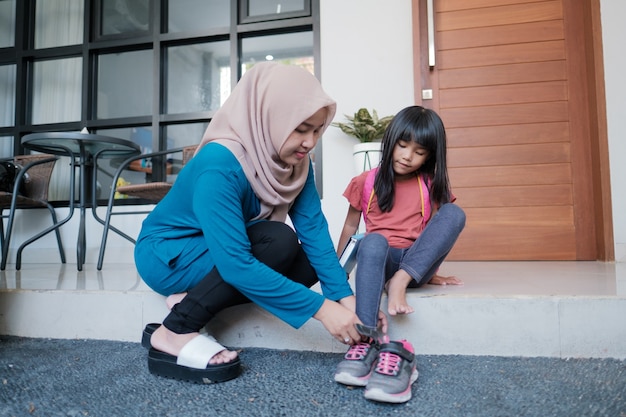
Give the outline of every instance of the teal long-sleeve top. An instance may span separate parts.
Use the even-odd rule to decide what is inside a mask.
[[[154,290],[164,295],[189,291],[216,266],[223,279],[255,303],[294,327],[299,328],[318,311],[326,298],[336,301],[353,293],[339,264],[322,210],[311,167],[304,187],[289,210],[289,216],[302,246],[318,276],[322,290],[321,294],[291,280],[257,260],[251,253],[251,245],[246,231],[260,211],[260,204],[238,161],[228,149],[217,143],[209,143],[191,159],[180,172],[171,190],[145,219],[135,249],[135,261],[142,279]]]

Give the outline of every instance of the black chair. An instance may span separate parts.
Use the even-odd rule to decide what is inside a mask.
[[[47,208],[50,213],[52,221],[52,225],[24,242],[18,247],[16,259],[16,269],[20,270],[22,251],[26,246],[54,230],[62,263],[66,262],[65,254],[59,230],[60,226],[69,220],[69,216],[58,222],[55,210],[48,200],[48,192],[53,169],[58,158],[48,154],[16,155],[12,162],[22,167],[16,177],[13,192],[0,191],[0,214],[3,219],[8,217],[6,232],[4,230],[4,222],[0,220],[0,226],[2,250],[1,270],[5,270],[8,259],[10,242],[15,218],[18,210]],[[9,214],[4,216],[3,211],[9,209]],[[70,195],[73,199],[73,189]]]

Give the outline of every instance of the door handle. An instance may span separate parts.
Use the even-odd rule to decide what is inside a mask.
[[[427,7],[428,43],[428,60],[430,69],[435,67],[435,39],[434,16],[434,9],[433,0],[427,0]]]

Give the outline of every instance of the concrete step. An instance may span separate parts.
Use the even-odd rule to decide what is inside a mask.
[[[477,355],[544,357],[626,358],[626,264],[590,262],[450,262],[442,267],[441,274],[455,275],[464,280],[464,286],[429,286],[409,291],[408,301],[416,309],[413,314],[390,318],[390,335],[392,339],[404,338],[412,342],[418,354]],[[154,293],[139,279],[132,264],[109,264],[101,271],[96,271],[94,265],[88,263],[82,271],[76,271],[74,264],[25,264],[20,271],[8,269],[0,275],[0,334],[30,337],[96,339],[139,341],[143,326],[150,322],[160,322],[167,313],[163,297]],[[209,324],[208,330],[227,346],[334,352],[345,352],[345,346],[332,339],[319,322],[311,320],[297,331],[255,305],[242,305],[224,311]],[[381,306],[386,312],[386,298]]]

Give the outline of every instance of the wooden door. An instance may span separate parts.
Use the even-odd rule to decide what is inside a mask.
[[[585,47],[585,11],[579,0],[434,0],[435,66],[430,68],[428,57],[426,0],[414,0],[416,89],[417,102],[437,110],[445,123],[448,136],[448,165],[453,191],[467,215],[467,226],[448,259],[457,260],[594,260],[602,257],[597,250],[604,247],[602,232],[598,232],[598,217],[606,212],[593,201],[601,190],[594,189],[593,158],[597,141],[591,129],[590,116],[594,109],[590,99],[589,55]],[[422,91],[432,91],[432,99],[422,100]]]

